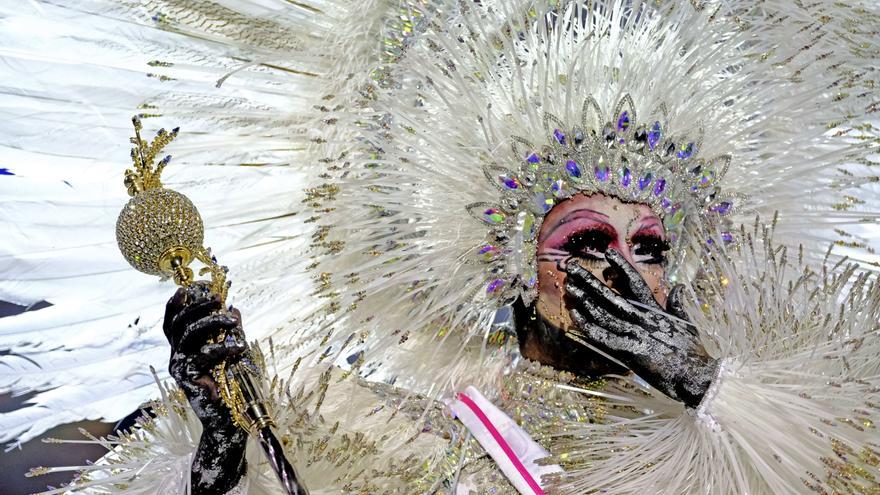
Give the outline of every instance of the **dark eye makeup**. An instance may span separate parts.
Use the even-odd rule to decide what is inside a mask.
[[[665,252],[670,249],[669,243],[656,234],[648,233],[643,234],[637,233],[631,239],[636,262],[650,264],[659,264],[664,263],[666,259]]]
[[[574,256],[590,259],[601,259],[595,255],[604,253],[608,248],[615,238],[614,234],[606,229],[593,227],[588,229],[578,231],[568,236],[567,240],[562,244],[561,249],[569,253]]]

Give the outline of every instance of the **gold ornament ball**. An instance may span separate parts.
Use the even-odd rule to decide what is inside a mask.
[[[132,197],[122,210],[117,220],[116,233],[118,247],[131,266],[144,273],[152,275],[169,276],[168,272],[160,269],[159,262],[168,250],[184,248],[193,256],[203,247],[204,230],[202,220],[197,209],[187,197],[177,192],[163,188],[143,190]]]

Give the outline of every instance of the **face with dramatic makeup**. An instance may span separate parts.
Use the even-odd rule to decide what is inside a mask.
[[[665,278],[665,252],[668,248],[661,220],[647,205],[622,202],[616,198],[599,194],[587,195],[579,194],[555,206],[544,219],[538,238],[538,288],[537,311],[546,320],[561,329],[567,329],[573,325],[564,302],[566,273],[560,270],[556,262],[564,262],[571,257],[571,262],[578,262],[611,288],[615,290],[613,272],[604,258],[604,251],[609,248],[614,248],[632,265],[636,268],[651,289],[660,306],[665,308],[667,293]]]

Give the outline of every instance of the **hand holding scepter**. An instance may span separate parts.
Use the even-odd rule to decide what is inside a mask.
[[[155,164],[158,153],[177,136],[177,128],[169,133],[161,129],[150,144],[140,138],[140,119],[134,117],[135,134],[131,156],[134,167],[126,171],[125,184],[131,198],[118,217],[116,231],[118,247],[131,266],[144,273],[172,279],[181,288],[169,302],[164,329],[172,345],[171,371],[205,427],[193,469],[193,492],[216,493],[218,487],[195,469],[198,463],[217,463],[229,449],[218,443],[218,437],[239,445],[242,456],[232,455],[227,464],[212,464],[212,468],[240,469],[243,465],[243,431],[257,438],[280,482],[288,494],[307,495],[307,491],[293,467],[286,459],[281,444],[273,430],[275,425],[261,386],[260,357],[256,349],[245,349],[238,310],[224,309],[229,284],[226,278],[226,268],[219,265],[203,245],[204,229],[199,213],[188,197],[161,186],[161,173],[170,160],[168,155]],[[198,274],[210,274],[210,281],[195,280],[190,264],[197,260],[205,265]],[[218,477],[234,484],[242,474],[226,472]],[[204,338],[206,328],[214,330],[209,339]]]

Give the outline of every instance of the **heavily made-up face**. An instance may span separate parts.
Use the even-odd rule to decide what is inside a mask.
[[[613,248],[620,252],[625,259],[637,269],[653,292],[658,303],[665,308],[667,293],[665,274],[665,251],[669,249],[661,220],[647,205],[635,203],[625,203],[614,197],[598,194],[588,195],[579,194],[553,207],[545,218],[538,236],[538,286],[537,311],[545,319],[559,328],[565,330],[573,325],[565,304],[565,272],[560,270],[557,262],[578,262],[611,288],[616,290],[613,272],[604,258],[605,249]]]

